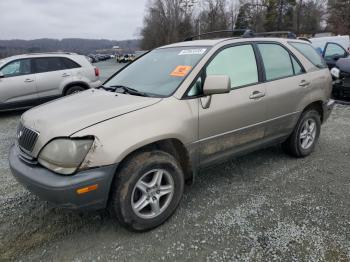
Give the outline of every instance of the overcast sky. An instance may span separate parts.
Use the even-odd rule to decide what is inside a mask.
[[[149,0],[0,0],[0,39],[26,39],[49,38],[94,38],[98,39],[102,38],[116,40],[136,38],[142,23],[146,5]]]

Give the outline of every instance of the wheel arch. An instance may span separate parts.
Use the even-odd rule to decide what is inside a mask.
[[[193,180],[193,171],[190,156],[188,151],[184,144],[178,139],[174,138],[170,138],[168,139],[164,139],[152,142],[135,149],[127,154],[121,161],[117,168],[116,173],[121,168],[125,162],[136,154],[140,152],[155,150],[160,150],[168,153],[178,160],[181,166],[184,173],[186,183],[191,183]]]
[[[84,88],[85,90],[90,88],[88,84],[84,82],[80,81],[73,81],[75,82],[71,82],[64,86],[66,87],[63,88],[62,95],[64,96],[69,88],[73,87],[74,86],[79,86]]]
[[[316,110],[320,114],[321,118],[321,123],[323,123],[324,117],[324,110],[323,105],[324,103],[320,100],[316,101],[315,101],[311,103],[304,108],[303,112],[307,112],[305,111],[312,109]]]

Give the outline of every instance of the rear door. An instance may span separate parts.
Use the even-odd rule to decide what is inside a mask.
[[[263,141],[265,128],[263,123],[266,119],[266,107],[265,88],[259,84],[259,72],[253,46],[250,44],[244,44],[228,47],[222,50],[215,56],[205,69],[202,78],[208,75],[226,75],[230,76],[232,89],[230,93],[214,95],[211,97],[204,97],[200,98],[199,115],[199,135],[200,161],[202,166],[208,165],[246,149],[252,148]],[[207,108],[205,105],[210,98],[210,104]]]
[[[3,76],[0,79],[0,109],[5,109],[13,107],[24,107],[32,105],[38,97],[36,87],[36,82],[35,76],[32,71],[32,66],[31,59],[21,59],[15,60],[4,65],[0,70]]]
[[[71,73],[71,68],[67,67],[61,57],[42,57],[34,59],[34,68],[36,73],[36,77],[38,94],[40,98],[49,98],[63,95],[62,94],[62,86],[70,80],[72,72]]]
[[[267,107],[267,116],[268,120],[266,128],[266,139],[273,140],[283,138],[289,134],[294,127],[300,112],[300,106],[307,97],[311,83],[311,79],[295,56],[285,47],[278,43],[267,42],[257,44],[261,57],[263,67],[264,67],[264,85],[267,95],[266,99]]]

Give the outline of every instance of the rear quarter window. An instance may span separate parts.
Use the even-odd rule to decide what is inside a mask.
[[[316,51],[314,47],[307,43],[293,42],[289,42],[289,44],[299,51],[302,55],[303,55],[313,64],[317,67],[320,68],[327,68],[327,66],[324,60],[320,54]]]
[[[62,64],[64,65],[65,69],[70,69],[82,67],[79,64],[72,60],[71,59],[62,57],[63,58],[59,58],[62,60]]]

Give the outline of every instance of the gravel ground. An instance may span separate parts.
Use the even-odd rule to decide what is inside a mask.
[[[273,147],[236,159],[206,170],[197,177],[194,186],[188,186],[179,208],[173,217],[162,226],[148,233],[132,233],[125,230],[104,211],[83,213],[69,211],[52,207],[27,191],[13,179],[8,166],[7,153],[15,138],[15,132],[21,113],[12,113],[0,114],[0,260],[43,261],[104,261],[108,260],[123,261],[274,261],[350,261],[350,106],[337,105],[329,121],[324,125],[318,147],[310,157],[303,159],[296,159],[286,156],[279,147]]]

